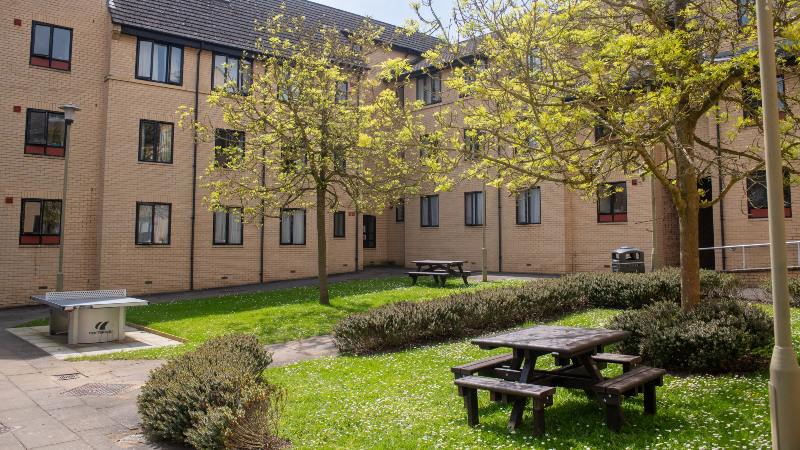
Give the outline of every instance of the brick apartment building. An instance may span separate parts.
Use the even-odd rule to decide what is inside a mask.
[[[0,184],[0,308],[27,304],[30,295],[54,289],[62,217],[61,191],[64,163],[64,118],[58,106],[72,102],[82,107],[70,129],[68,195],[64,216],[65,289],[127,288],[133,294],[190,290],[316,276],[316,249],[313,211],[281,219],[266,219],[263,227],[239,223],[235,214],[211,213],[203,203],[204,191],[194,182],[213,157],[213,143],[195,143],[189,130],[178,128],[176,110],[182,105],[197,105],[200,116],[218,117],[206,105],[207,94],[225,78],[216,68],[236,63],[243,50],[254,50],[253,21],[278,11],[279,0],[47,0],[37,1],[11,0],[0,28],[0,52],[10,71],[0,82],[4,170]],[[591,202],[558,185],[544,183],[518,195],[489,187],[484,200],[480,182],[464,182],[448,193],[405,199],[405,204],[377,216],[365,216],[348,209],[329,214],[328,269],[333,274],[380,264],[408,265],[411,260],[433,257],[463,259],[472,270],[480,268],[482,222],[486,227],[490,271],[556,273],[609,270],[610,250],[623,245],[639,247],[660,266],[678,263],[677,218],[664,189],[645,178],[614,180],[625,190],[614,198]],[[763,209],[753,208],[744,182],[720,204],[701,213],[701,247],[766,242],[767,226]],[[433,112],[458,98],[447,86],[448,70],[406,85],[403,96],[427,102],[420,119],[430,122]],[[284,0],[290,11],[353,29],[363,17],[303,0]],[[431,37],[418,34],[395,40],[393,52],[416,60],[437,42]],[[704,256],[704,266],[720,269],[736,268],[738,255],[716,252],[716,257]],[[800,234],[788,199],[787,217],[790,240]],[[712,142],[718,130],[710,121],[705,132]],[[710,186],[717,193],[720,180],[713,179]]]

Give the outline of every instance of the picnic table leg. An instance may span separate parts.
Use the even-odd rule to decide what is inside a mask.
[[[417,275],[411,275],[412,281],[412,285],[416,285],[417,281]]]
[[[620,397],[617,395],[609,395],[607,394],[603,396],[603,400],[606,410],[606,419],[608,428],[615,432],[619,432],[621,428],[623,420]]]
[[[524,351],[524,359],[519,382],[526,383],[530,382],[531,375],[535,366],[538,355],[535,354],[529,351]],[[509,429],[513,430],[519,427],[521,423],[525,404],[525,398],[520,401],[516,401],[512,410],[509,420]],[[517,350],[515,350],[516,355]]]
[[[467,411],[467,415],[468,425],[472,427],[479,425],[478,403],[477,396],[477,389],[463,388],[464,397],[464,401],[465,407]]]
[[[645,384],[644,389],[644,412],[647,414],[654,415],[656,412],[656,386],[654,382],[650,382]]]
[[[533,432],[534,436],[541,436],[544,434],[545,420],[544,411],[546,404],[544,400],[540,399],[533,400]]]

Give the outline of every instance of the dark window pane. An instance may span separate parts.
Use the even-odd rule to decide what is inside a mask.
[[[292,215],[291,212],[292,211],[284,210],[281,215],[280,232],[280,244],[291,244]]]
[[[40,233],[40,223],[39,219],[41,215],[41,202],[37,201],[27,201],[23,203],[23,222],[22,229],[23,233],[37,234]]]
[[[154,81],[165,82],[167,78],[167,62],[168,48],[166,45],[158,44],[153,44],[152,80]]]
[[[225,65],[227,62],[227,58],[223,55],[215,55],[214,58],[213,88],[217,88],[224,85],[225,81]]]
[[[153,216],[153,205],[147,205],[143,204],[138,206],[137,242],[143,244],[152,242]]]
[[[48,124],[47,129],[48,137],[47,141],[48,145],[62,147],[64,146],[65,132],[65,122],[63,114],[48,113]]]
[[[529,201],[530,219],[530,223],[537,224],[541,223],[541,193],[540,188],[536,187],[529,190]]]
[[[152,49],[153,45],[152,42],[146,41],[139,41],[139,46],[138,67],[137,76],[144,78],[150,78],[151,74],[152,54]]]
[[[38,25],[34,25],[34,34],[33,53],[40,56],[49,57],[50,53],[50,39],[51,27],[44,25]]]
[[[517,198],[517,224],[524,224],[528,223],[528,211],[527,213],[528,205],[528,200],[527,193],[521,193]]]
[[[27,144],[44,145],[47,143],[47,137],[46,133],[47,127],[47,112],[30,111],[28,117]]]
[[[155,155],[156,138],[157,134],[156,129],[158,124],[151,122],[141,122],[140,145],[139,159],[143,161],[154,161]]]
[[[603,197],[599,199],[599,212],[602,214],[611,214],[612,212],[612,197]]]
[[[182,73],[182,49],[178,47],[171,47],[170,59],[170,76],[169,81],[173,83],[181,83]]]
[[[617,188],[618,189],[615,193],[613,197],[613,213],[623,213],[627,212],[627,199],[626,190],[624,185],[618,185]]]
[[[42,234],[56,235],[60,234],[61,222],[61,201],[43,201],[42,222]]]
[[[68,61],[70,57],[71,31],[63,28],[53,28],[52,58],[57,60]]]
[[[295,210],[293,215],[292,234],[292,243],[300,245],[305,243],[305,210]]]

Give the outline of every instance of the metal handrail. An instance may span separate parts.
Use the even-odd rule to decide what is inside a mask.
[[[747,260],[746,249],[751,248],[766,248],[770,247],[770,243],[758,243],[756,244],[742,244],[699,248],[699,251],[729,250],[733,252],[737,251],[737,249],[741,249],[742,259],[742,265],[741,269],[732,269],[735,270],[767,270],[771,269],[769,266],[765,267],[757,267],[747,268]],[[796,265],[789,265],[788,268],[800,268],[800,240],[786,241],[787,246],[793,245],[796,247],[797,259]]]

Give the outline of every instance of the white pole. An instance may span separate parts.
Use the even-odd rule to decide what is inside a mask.
[[[768,199],[772,294],[774,312],[775,344],[771,361],[769,388],[773,450],[787,450],[800,448],[800,376],[800,369],[792,344],[789,299],[787,279],[787,256],[785,246],[785,228],[783,186],[784,182],[778,125],[779,119],[775,57],[774,29],[771,2],[767,0],[756,0],[763,120]]]

